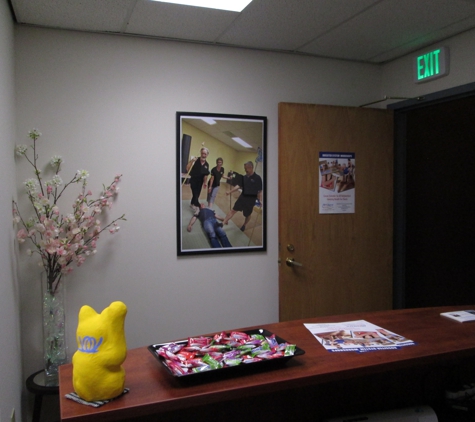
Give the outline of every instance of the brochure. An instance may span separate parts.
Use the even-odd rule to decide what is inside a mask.
[[[351,351],[360,352],[364,352],[380,350],[394,350],[403,347],[415,345],[413,341],[402,336],[370,323],[364,320],[358,320],[349,322],[335,323],[304,323],[304,325],[315,337],[320,344],[326,349],[331,352],[347,352]]]
[[[462,311],[458,311],[446,312],[440,313],[440,315],[453,320],[460,322],[466,322],[475,321],[475,310],[466,310]]]

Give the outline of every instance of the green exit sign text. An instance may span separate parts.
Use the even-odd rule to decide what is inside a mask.
[[[448,47],[441,47],[418,56],[414,58],[414,83],[420,83],[439,78],[448,74],[449,72],[449,52]]]

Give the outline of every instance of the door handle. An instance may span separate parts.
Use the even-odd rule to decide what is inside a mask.
[[[303,267],[303,264],[300,263],[295,261],[294,258],[292,258],[288,257],[286,260],[286,265],[290,267],[296,266],[301,267]]]

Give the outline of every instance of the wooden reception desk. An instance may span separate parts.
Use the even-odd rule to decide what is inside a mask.
[[[62,421],[77,422],[84,421],[143,420],[175,421],[182,420],[250,420],[272,421],[305,419],[318,420],[325,418],[412,405],[440,403],[445,381],[475,357],[475,323],[459,323],[440,316],[440,312],[475,308],[464,306],[385,311],[313,318],[247,328],[264,328],[305,350],[305,354],[291,359],[283,366],[257,371],[248,371],[230,376],[212,378],[204,382],[187,382],[172,377],[145,347],[129,350],[124,366],[126,371],[126,385],[131,392],[99,408],[93,408],[65,399],[65,394],[72,392],[72,364],[60,366],[60,408]],[[413,340],[417,344],[402,349],[359,353],[331,353],[324,349],[303,324],[308,323],[343,322],[362,319]],[[463,374],[468,375],[466,370],[462,369]]]

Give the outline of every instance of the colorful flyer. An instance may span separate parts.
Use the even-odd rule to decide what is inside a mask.
[[[320,214],[332,214],[355,213],[355,184],[356,176],[355,153],[331,152],[319,152],[319,210]]]
[[[305,323],[304,325],[314,336],[321,345],[327,350],[331,352],[364,352],[382,350],[396,350],[403,347],[416,345],[413,341],[393,332],[363,320],[357,320],[338,323]]]

